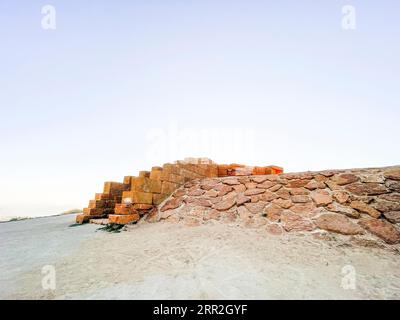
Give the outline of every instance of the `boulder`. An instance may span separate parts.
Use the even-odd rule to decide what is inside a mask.
[[[329,231],[346,235],[351,235],[362,234],[363,232],[362,228],[356,224],[352,222],[346,217],[342,215],[332,214],[324,214],[317,218],[316,223],[317,227],[321,229]]]

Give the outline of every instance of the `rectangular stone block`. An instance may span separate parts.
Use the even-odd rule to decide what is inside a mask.
[[[130,185],[131,183],[131,179],[134,177],[130,176],[125,176],[123,182],[125,185]]]
[[[154,205],[158,205],[164,201],[169,195],[168,194],[164,194],[160,193],[162,194],[153,194],[153,203]]]
[[[175,183],[179,184],[183,184],[185,181],[184,177],[180,175],[172,173],[167,173],[163,171],[161,175],[161,179],[162,181],[166,181]]]
[[[264,167],[254,167],[253,170],[252,174],[255,175],[265,175],[266,173],[266,168]]]
[[[172,182],[164,181],[162,183],[161,193],[164,194],[170,194],[177,189],[180,185]]]
[[[163,169],[160,167],[152,167],[150,174],[150,179],[155,180],[161,180],[161,177]]]
[[[110,195],[102,193],[96,193],[95,198],[95,200],[104,200],[111,199]]]
[[[115,207],[115,214],[122,215],[127,215],[137,213],[137,212],[132,205],[128,204],[117,204]]]
[[[139,177],[145,177],[149,178],[150,176],[150,172],[148,171],[140,171],[139,173]]]
[[[136,204],[134,203],[148,204],[152,204],[152,193],[149,193],[137,191],[130,191],[128,192],[124,192],[122,201],[125,203],[126,203],[130,202]]]
[[[109,218],[109,223],[112,224],[118,224],[123,225],[134,222],[138,221],[140,218],[139,214],[137,212],[136,214],[122,215],[110,215]]]
[[[139,214],[143,214],[144,212],[142,211],[146,211],[149,210],[153,208],[153,205],[147,204],[134,204],[133,207],[135,210],[139,211]]]
[[[103,208],[84,208],[83,210],[83,214],[86,215],[95,216],[99,216],[103,215]]]
[[[107,194],[111,196],[117,196],[123,194],[121,193],[127,189],[127,186],[122,183],[114,182],[105,182],[104,187],[103,193]]]
[[[149,192],[152,193],[160,193],[161,191],[161,181],[159,180],[153,180],[149,178],[143,177],[132,178],[131,189],[131,191]]]

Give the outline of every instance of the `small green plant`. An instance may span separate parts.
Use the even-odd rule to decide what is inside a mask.
[[[122,228],[124,227],[123,225],[111,224],[107,224],[106,226],[98,228],[97,230],[104,231],[112,233],[120,233]]]

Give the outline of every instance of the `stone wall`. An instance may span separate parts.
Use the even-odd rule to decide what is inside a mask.
[[[340,234],[360,239],[382,240],[390,245],[400,243],[400,167],[389,168],[342,170],[298,173],[277,175],[243,176],[239,177],[209,178],[187,182],[173,193],[159,208],[148,215],[146,219],[150,222],[163,220],[182,223],[189,226],[195,226],[215,220],[251,227],[264,228],[268,233],[281,234],[289,232],[310,232],[318,234]]]
[[[168,197],[177,189],[186,183],[193,180],[200,180],[208,178],[231,176],[278,174],[282,173],[283,169],[277,166],[253,167],[237,164],[223,165],[219,165],[206,158],[188,158],[182,161],[177,161],[172,164],[165,164],[161,167],[154,167],[149,171],[141,171],[138,176],[125,176],[122,183],[116,182],[106,182],[104,186],[103,193],[96,194],[94,200],[89,201],[89,207],[84,209],[83,214],[78,215],[76,219],[77,223],[85,223],[91,220],[108,218],[107,223],[114,224],[125,224],[138,221],[142,217],[154,211],[156,207]]]

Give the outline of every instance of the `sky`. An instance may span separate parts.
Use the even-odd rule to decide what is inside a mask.
[[[97,1],[49,0],[44,1],[0,0],[0,215],[42,215],[55,214],[67,209],[84,207],[96,192],[102,192],[103,181],[122,181],[123,176],[186,157],[208,157],[219,163],[241,163],[251,165],[280,165],[287,172],[340,168],[373,167],[400,164],[399,131],[400,109],[400,2],[396,0],[326,1],[187,0]],[[48,16],[41,11],[44,4],[55,8],[55,29],[42,28]],[[355,14],[351,18],[355,28],[347,28],[342,24],[349,17],[342,10],[345,5],[353,6]]]

